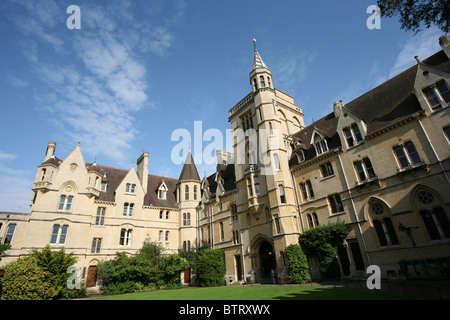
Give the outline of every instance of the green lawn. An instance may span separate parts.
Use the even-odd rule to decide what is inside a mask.
[[[191,288],[171,290],[165,290],[127,294],[111,296],[104,296],[96,299],[103,300],[403,300],[412,298],[403,295],[379,291],[375,291],[346,288],[320,287],[294,286],[244,286],[242,287],[225,287],[203,288]]]

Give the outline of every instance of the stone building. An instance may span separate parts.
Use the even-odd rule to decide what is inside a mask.
[[[0,265],[27,254],[33,248],[41,248],[48,244],[75,253],[88,286],[96,285],[96,266],[100,260],[112,258],[117,250],[135,254],[146,239],[161,242],[168,253],[203,245],[223,249],[225,253],[227,283],[261,282],[270,280],[272,270],[285,278],[287,267],[285,249],[288,245],[298,243],[298,235],[305,230],[339,220],[351,225],[353,229],[337,251],[343,277],[362,277],[369,265],[380,265],[383,277],[399,277],[399,260],[429,259],[430,276],[445,276],[446,269],[434,262],[438,258],[450,256],[450,88],[450,37],[443,35],[440,39],[442,50],[422,61],[417,57],[417,64],[349,103],[336,102],[328,115],[305,127],[302,108],[296,105],[292,97],[274,87],[275,80],[255,47],[253,63],[249,76],[252,91],[229,110],[229,121],[234,134],[233,153],[217,150],[217,171],[208,177],[200,178],[190,151],[178,179],[149,175],[148,163],[149,153],[143,153],[129,171],[85,162],[79,145],[63,160],[55,156],[56,143],[49,142],[43,164],[38,166],[30,214],[0,213],[0,236],[2,241],[10,242],[12,247]],[[317,261],[310,259],[312,279],[319,279]]]

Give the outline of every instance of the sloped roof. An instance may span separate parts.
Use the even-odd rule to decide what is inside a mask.
[[[222,165],[215,173],[211,175],[206,178],[208,185],[209,197],[212,199],[216,198],[217,182],[215,178],[218,172],[223,181],[223,185],[225,192],[231,191],[236,189],[235,167],[234,164],[227,164],[224,169]]]
[[[148,174],[148,184],[147,193],[144,198],[144,205],[151,205],[160,207],[177,208],[176,195],[176,187],[177,179],[170,178]],[[122,182],[129,171],[127,170],[109,167],[96,164],[94,170],[106,177],[107,184],[107,188],[105,192],[101,191],[98,200],[113,202],[115,201],[115,191],[121,182]],[[168,188],[166,199],[158,199],[158,188],[161,184],[163,180]],[[92,164],[87,164],[90,171],[93,166]]]
[[[258,68],[264,68],[268,69],[266,65],[260,55],[256,48],[254,50],[254,56],[253,63],[251,71],[253,71],[257,69]]]
[[[184,165],[180,174],[179,181],[188,180],[193,180],[200,181],[200,178],[195,164],[192,155],[190,151],[189,151],[185,161]]]
[[[422,110],[422,108],[414,93],[414,87],[416,76],[418,69],[418,64],[403,72],[350,102],[345,105],[343,112],[347,109],[364,121],[367,125],[367,133],[370,134],[407,116]],[[336,131],[338,120],[332,112],[293,135],[300,140],[299,148],[306,150],[310,149],[310,143],[313,132],[316,130],[326,135],[329,148],[337,147],[341,145],[339,137]],[[441,71],[450,72],[450,62],[444,51],[440,51],[422,62],[423,65],[432,67]]]

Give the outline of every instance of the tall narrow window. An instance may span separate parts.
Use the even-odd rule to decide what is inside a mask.
[[[197,185],[195,185],[193,189],[193,196],[194,200],[197,200]]]
[[[224,229],[223,222],[220,222],[219,227],[220,225],[220,237],[221,241],[224,241]]]
[[[106,208],[104,207],[98,207],[97,209],[97,213],[96,218],[95,225],[102,226],[104,225],[105,212]]]
[[[185,187],[185,200],[189,200],[189,187],[187,184]]]
[[[9,224],[5,235],[4,244],[11,243],[14,233],[16,226],[16,224]]]
[[[166,231],[165,234],[165,242],[169,242],[169,231]]]
[[[253,178],[254,184],[255,193],[256,195],[260,194],[260,189],[259,178],[256,174]]]
[[[251,178],[247,178],[247,184],[249,197],[252,197],[253,195],[253,189],[252,185]]]
[[[278,155],[277,153],[274,153],[274,164],[275,170],[280,170],[280,165]]]
[[[280,184],[281,185],[278,185],[279,192],[280,196],[280,202],[284,204],[285,202],[286,204],[286,199],[284,190],[284,186]]]
[[[265,81],[263,76],[260,76],[260,81],[262,89],[263,88],[265,87]]]
[[[44,181],[45,180],[46,170],[44,167],[42,170],[41,179],[41,181]]]
[[[161,242],[163,241],[163,231],[159,231],[159,234],[158,241]]]
[[[273,129],[272,123],[270,121],[269,123],[269,127],[270,135],[273,135],[274,134]]]

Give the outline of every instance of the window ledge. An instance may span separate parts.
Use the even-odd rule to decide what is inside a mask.
[[[411,164],[405,167],[401,168],[397,167],[396,169],[397,173],[406,173],[406,172],[421,168],[422,168],[427,172],[429,172],[430,169],[428,164],[426,164],[424,160],[421,160],[421,161],[415,164]]]

